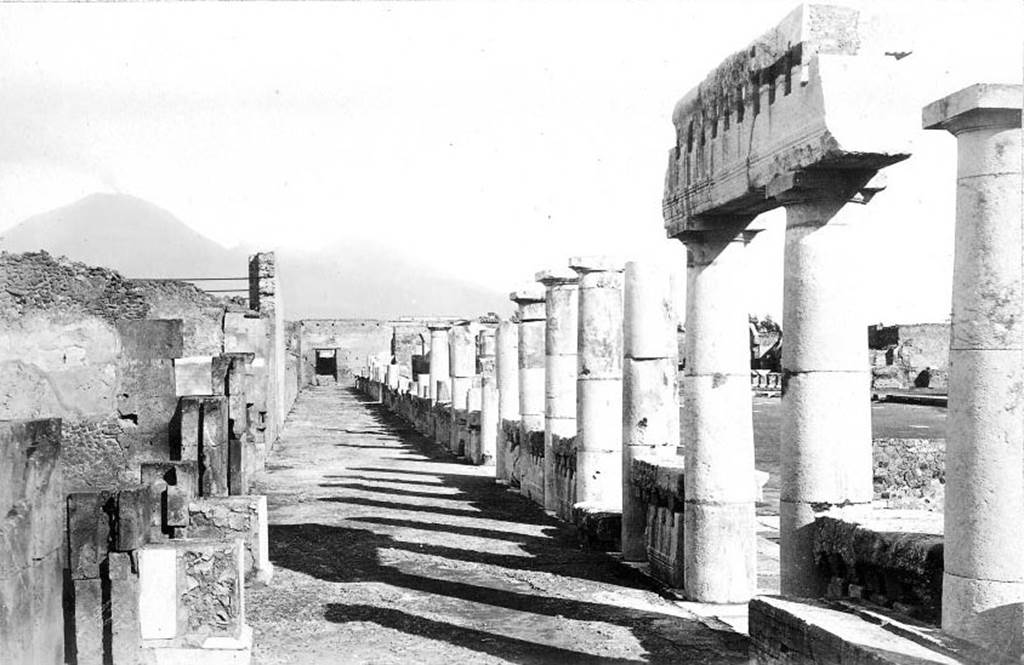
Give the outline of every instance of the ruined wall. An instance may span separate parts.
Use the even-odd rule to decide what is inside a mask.
[[[315,352],[317,348],[338,348],[337,360],[340,380],[350,380],[353,374],[367,365],[368,357],[377,356],[387,360],[391,349],[392,326],[386,321],[369,319],[313,319],[301,321],[299,330],[301,357],[299,380],[302,386],[312,383],[315,372]]]
[[[947,385],[949,365],[949,324],[939,323],[883,326],[869,326],[868,339],[873,369],[873,387],[878,389],[893,388],[905,389],[917,387],[927,387],[944,391]]]
[[[63,581],[64,490],[60,461],[60,421],[55,419],[15,422],[0,422],[0,512],[0,601],[0,661],[7,663],[33,663],[57,665],[64,662],[63,610],[61,600]]]
[[[140,463],[170,459],[170,427],[177,405],[175,362],[186,356],[216,356],[226,351],[247,351],[253,345],[258,354],[253,371],[266,373],[268,350],[263,322],[258,316],[182,282],[128,280],[113,271],[76,263],[42,253],[0,254],[0,419],[59,417],[63,419],[62,459],[68,492],[120,487],[137,482]],[[224,334],[228,319],[235,322],[230,335]]]
[[[300,322],[285,322],[285,330],[286,340],[285,347],[286,351],[285,358],[285,409],[286,413],[290,411],[297,397],[300,388],[299,375],[301,360],[300,335]]]

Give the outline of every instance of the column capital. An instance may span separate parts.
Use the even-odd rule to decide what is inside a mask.
[[[530,285],[509,293],[510,300],[521,306],[537,303],[541,303],[545,301],[545,295],[544,290],[539,287],[534,285]]]
[[[432,335],[437,334],[443,332],[447,333],[452,325],[450,324],[443,324],[436,323],[432,324],[429,324],[426,326]]]
[[[603,255],[598,256],[583,256],[570,258],[567,266],[580,275],[591,272],[624,272],[625,261],[618,257]]]
[[[566,285],[574,285],[578,283],[578,276],[573,270],[554,268],[552,269],[544,270],[536,273],[535,277],[536,281],[548,288]]]
[[[729,228],[680,231],[673,237],[689,247],[711,244],[721,244],[737,242],[747,245],[762,229],[746,229],[738,230],[734,228]]]
[[[955,135],[968,131],[976,131],[982,129],[1009,129],[1021,127],[1023,85],[1017,84],[994,84],[976,83],[925,106],[922,111],[922,125],[924,129],[944,129]]]

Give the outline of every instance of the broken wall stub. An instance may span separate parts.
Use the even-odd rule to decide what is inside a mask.
[[[229,435],[227,398],[223,396],[186,396],[179,401],[180,450],[171,455],[173,459],[197,463],[199,478],[199,495],[204,496],[229,496]]]
[[[22,421],[0,421],[0,532],[0,625],[0,657],[4,662],[19,663],[59,664],[64,662],[64,642],[62,612],[64,519],[63,500],[64,490],[60,454],[60,419]]]

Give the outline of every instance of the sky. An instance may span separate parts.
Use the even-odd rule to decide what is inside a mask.
[[[383,239],[394,248],[394,261],[416,259],[440,271],[500,291],[510,291],[544,268],[564,265],[569,256],[604,253],[633,258],[656,254],[684,261],[682,246],[665,238],[660,208],[668,150],[673,144],[672,105],[724,58],[776,24],[797,4],[791,0],[677,2],[476,2],[3,4],[0,11],[0,230],[97,191],[128,193],[165,208],[192,228],[226,246],[311,248]],[[861,214],[866,310],[874,322],[944,321],[949,311],[955,183],[955,139],[943,132],[925,132],[910,124],[915,156],[889,169],[889,186]],[[892,102],[916,120],[923,105],[974,82],[1021,82],[1024,5],[1017,0],[853,2],[880,11],[912,55],[900,61],[906,76]],[[782,295],[782,211],[760,216],[754,224],[765,229],[750,247],[749,311],[779,315]]]

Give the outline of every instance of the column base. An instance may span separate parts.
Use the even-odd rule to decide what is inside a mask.
[[[686,501],[683,515],[684,547],[684,586],[686,597],[693,601],[716,603],[741,603],[750,600],[756,587],[756,524],[754,503],[701,503]]]
[[[1004,581],[969,579],[945,572],[943,576],[942,617],[942,628],[949,633],[984,647],[991,652],[1015,659],[1019,658],[1024,651],[1024,581],[1010,582]],[[1007,553],[1007,556],[1019,556],[1019,553]]]

